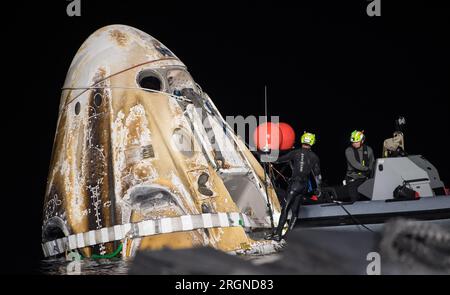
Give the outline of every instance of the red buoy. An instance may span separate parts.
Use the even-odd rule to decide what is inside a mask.
[[[295,141],[295,132],[289,124],[285,123],[275,123],[269,122],[259,125],[255,130],[253,136],[255,144],[258,149],[263,151],[268,150],[287,150],[291,149],[294,145]]]
[[[253,136],[255,144],[258,149],[263,151],[274,150],[278,150],[282,142],[282,135],[279,128],[279,124],[269,122],[259,125],[255,130]]]
[[[280,146],[280,150],[287,150],[291,149],[294,145],[295,141],[295,132],[294,130],[289,124],[285,123],[279,123],[278,125],[280,130],[282,141]]]

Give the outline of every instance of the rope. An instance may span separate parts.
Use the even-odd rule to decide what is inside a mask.
[[[120,74],[134,68],[145,65],[160,61],[169,60],[174,60],[179,61],[179,59],[172,57],[168,57],[159,59],[156,60],[148,61],[138,64],[135,65],[120,71],[110,75],[94,83],[91,87],[93,87],[106,80],[110,78]],[[77,95],[73,98],[65,103],[65,107],[77,98],[86,92],[89,89],[84,89],[86,90]]]
[[[270,164],[270,168],[274,170],[276,172],[277,172],[278,175],[282,177],[282,178],[286,183],[288,182],[285,176],[279,171],[275,168],[274,168],[272,164]]]
[[[136,87],[116,86],[80,86],[78,87],[65,87],[61,89],[64,90],[80,90],[99,89],[103,89],[107,88],[112,89],[128,89],[139,90],[143,90],[156,93],[164,94],[181,101],[185,102],[192,103],[192,101],[184,96],[180,96],[165,92],[152,89],[140,87]]]

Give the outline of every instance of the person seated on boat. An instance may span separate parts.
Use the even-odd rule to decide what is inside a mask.
[[[289,162],[292,171],[292,175],[288,182],[286,201],[282,209],[277,228],[273,234],[267,237],[280,241],[282,238],[282,232],[285,224],[286,224],[289,211],[293,214],[289,222],[288,231],[292,229],[296,223],[302,198],[308,193],[308,184],[311,173],[312,174],[316,183],[316,190],[315,194],[320,198],[321,175],[319,158],[311,149],[317,139],[314,134],[305,132],[301,137],[301,148],[291,151],[287,154],[280,157],[273,163],[284,163]]]
[[[406,119],[402,116],[398,116],[395,121],[395,130],[392,137],[385,140],[383,144],[383,157],[404,157],[408,155],[405,151],[404,137],[404,133],[406,126]]]
[[[357,190],[362,183],[372,176],[375,159],[373,151],[371,147],[364,143],[365,137],[363,131],[354,130],[351,134],[350,139],[351,145],[345,150],[345,154],[347,162],[346,184],[351,201],[356,201],[360,199],[360,196]]]
[[[404,144],[404,138],[403,133],[399,131],[395,131],[392,138],[389,138],[384,141],[383,146],[383,157],[404,157],[408,155],[405,151]]]

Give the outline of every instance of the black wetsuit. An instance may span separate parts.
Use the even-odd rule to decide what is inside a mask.
[[[278,237],[281,237],[282,231],[287,220],[289,209],[292,213],[292,217],[289,224],[289,230],[294,226],[297,219],[302,198],[308,192],[308,183],[311,172],[315,179],[317,187],[320,188],[321,180],[320,164],[318,156],[308,148],[301,148],[292,151],[285,155],[280,157],[275,163],[280,163],[289,162],[292,170],[292,176],[288,183],[287,196],[285,205],[282,209],[277,229],[275,233]]]
[[[346,179],[349,197],[350,197],[351,201],[358,201],[361,197],[357,190],[359,186],[369,178],[370,178],[372,173],[375,160],[373,151],[370,147],[366,145],[362,145],[360,148],[356,149],[351,146],[346,149],[345,154],[347,161],[347,168]]]

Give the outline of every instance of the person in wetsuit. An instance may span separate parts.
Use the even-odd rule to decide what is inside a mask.
[[[292,170],[292,176],[288,183],[287,195],[285,205],[283,206],[279,220],[278,227],[270,238],[279,241],[282,239],[282,231],[287,221],[289,210],[293,214],[289,223],[288,231],[292,229],[296,222],[298,217],[301,201],[308,191],[308,183],[311,173],[314,177],[317,188],[317,193],[320,197],[321,176],[319,158],[311,149],[315,142],[315,134],[305,132],[301,138],[302,148],[294,150],[279,158],[273,163],[282,163],[289,162]]]
[[[347,162],[346,184],[351,201],[359,201],[360,196],[357,190],[360,185],[372,176],[373,169],[375,160],[372,148],[364,143],[365,137],[363,132],[356,130],[352,132],[350,139],[351,145],[346,149],[345,154]]]

